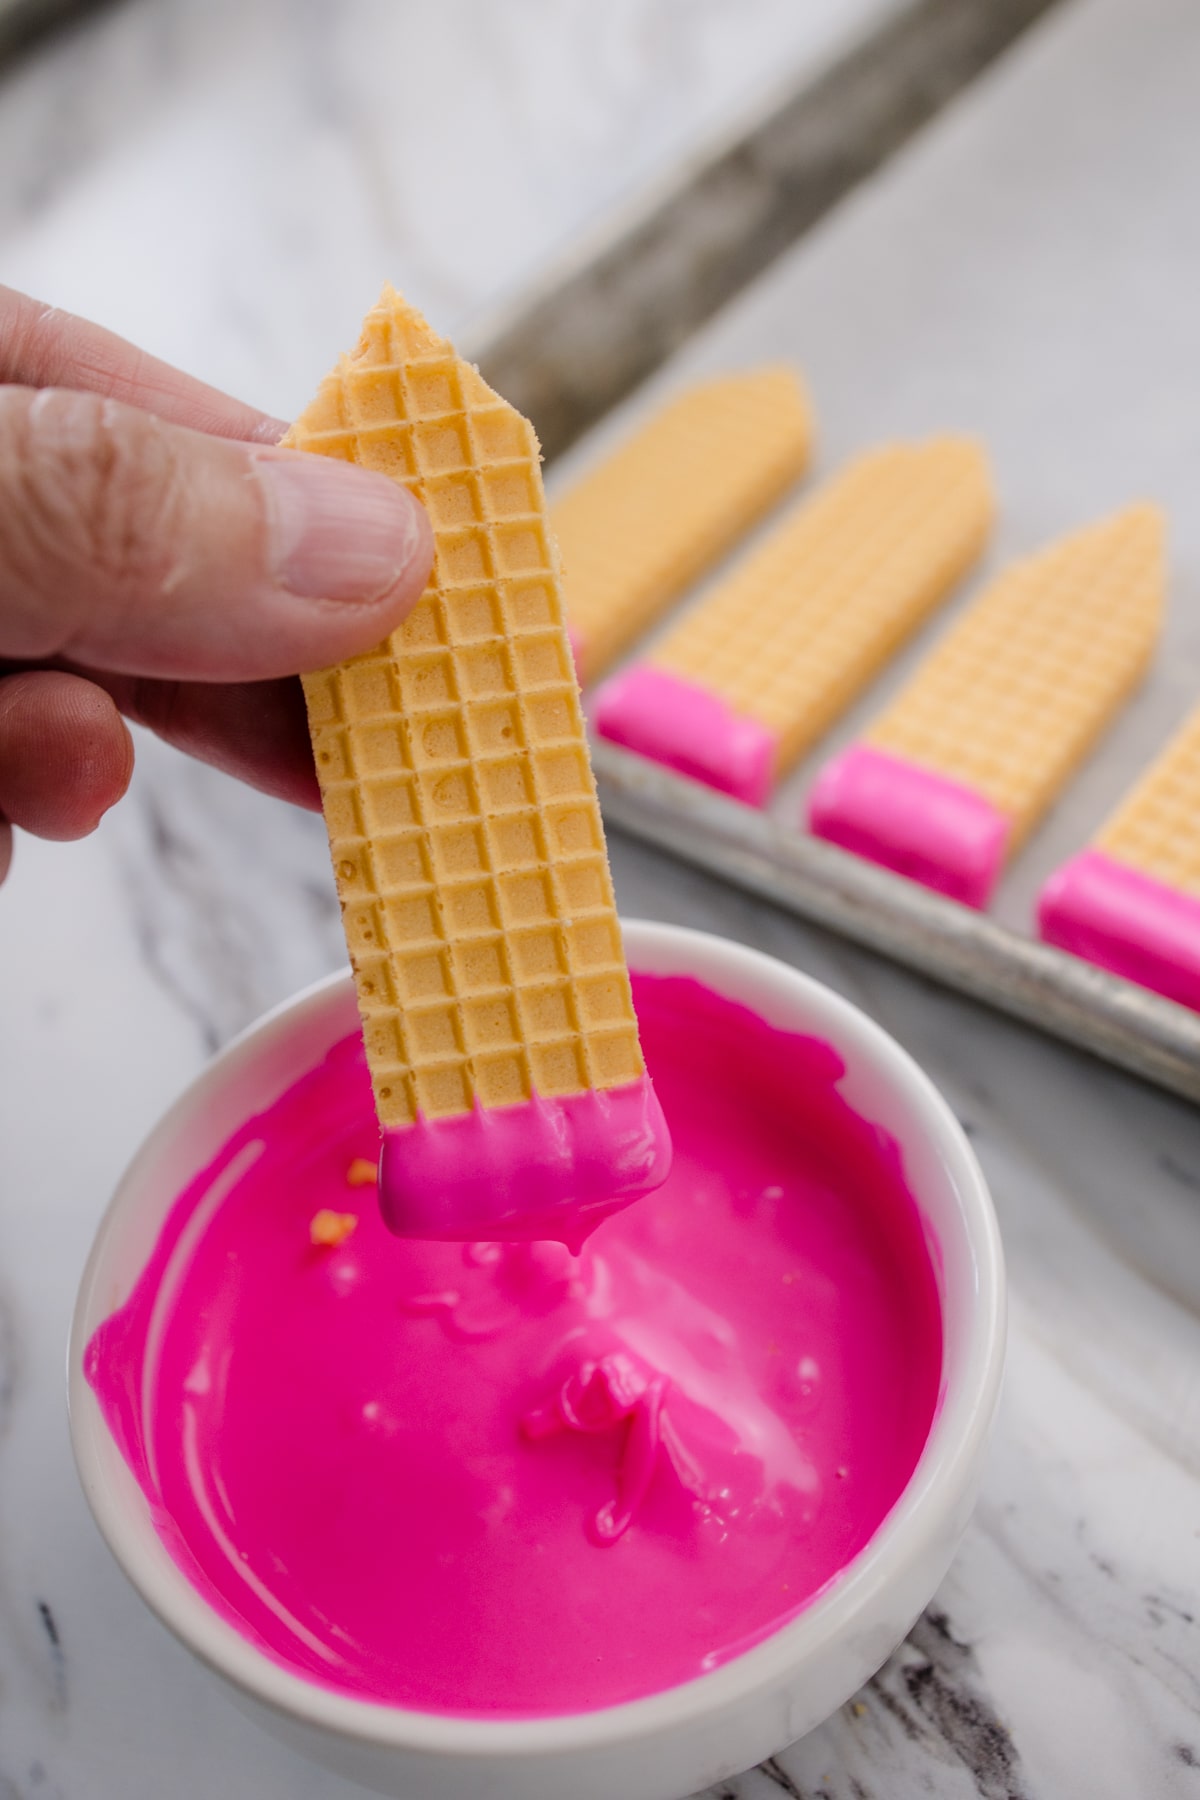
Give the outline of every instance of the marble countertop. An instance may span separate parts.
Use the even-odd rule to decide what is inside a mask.
[[[125,0],[18,66],[0,89],[0,271],[5,282],[101,321],[164,357],[284,418],[302,408],[333,347],[354,342],[362,315],[387,277],[452,334],[468,333],[632,197],[729,131],[773,93],[821,67],[902,2],[895,0],[607,0],[600,8],[584,0],[338,0]]]
[[[724,1799],[1035,1800],[1200,1794],[1200,1125],[1196,1112],[619,837],[611,847],[622,910],[717,929],[804,968],[866,1008],[929,1069],[970,1131],[996,1197],[1010,1265],[1013,1321],[1005,1398],[974,1523],[938,1599],[876,1680],[806,1741],[718,1791]],[[91,840],[72,847],[21,841],[0,920],[0,1800],[350,1799],[358,1791],[295,1759],[249,1724],[143,1609],[98,1538],[73,1475],[63,1410],[63,1348],[77,1278],[105,1197],[142,1136],[215,1047],[266,1007],[344,958],[321,822],[261,798],[139,736],[135,788]],[[1144,490],[1171,507],[1175,574],[1169,654],[1051,829],[1076,843],[1200,686],[1200,437],[1197,426],[1200,17],[1191,0],[1079,0],[1064,6],[685,350],[659,384],[770,353],[796,355],[813,381],[826,466],[873,436],[951,424],[981,430],[994,451],[1005,501],[1001,554]],[[239,53],[201,31],[201,1],[128,5],[27,66],[0,111],[0,171],[23,130],[38,150],[0,195],[0,276],[92,313],[268,406],[293,407],[343,338],[403,235],[378,217],[330,222],[350,269],[326,280],[311,235],[297,229],[300,190],[332,196],[351,170],[365,207],[394,190],[360,179],[371,160],[334,105],[298,152],[304,179],[170,215],[171,174],[216,153],[230,108],[251,119],[239,57],[290,15],[284,4],[210,0]],[[632,45],[635,17],[687,35],[685,14],[705,20],[713,72],[729,16],[785,29],[789,7],[746,0],[738,7],[614,7]],[[454,319],[485,303],[484,283],[414,254],[427,302]],[[295,322],[267,341],[262,283],[294,283]],[[366,2],[339,9],[351,43],[385,16]],[[529,234],[504,279],[516,283],[547,246]],[[640,180],[664,145],[647,140],[619,179]],[[1003,901],[1016,922],[1033,875],[1019,871]],[[560,215],[568,230],[608,197],[595,190]],[[82,44],[111,86],[84,93]],[[252,242],[254,206],[269,201],[270,230]],[[60,127],[37,122],[56,98]]]

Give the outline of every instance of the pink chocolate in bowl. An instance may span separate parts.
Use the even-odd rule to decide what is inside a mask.
[[[665,1188],[600,1227],[576,1264],[559,1246],[401,1244],[387,1236],[360,1190],[358,1230],[331,1251],[313,1251],[306,1225],[319,1206],[348,1203],[343,1179],[371,1117],[343,989],[301,1001],[300,1046],[259,1027],[256,1080],[191,1122],[191,1185],[180,1183],[77,1321],[71,1400],[85,1486],[119,1558],[170,1625],[317,1755],[389,1792],[552,1793],[551,1768],[577,1792],[598,1792],[618,1768],[628,1793],[678,1794],[795,1736],[868,1675],[928,1596],[965,1516],[970,1464],[990,1413],[999,1358],[999,1256],[978,1172],[887,1114],[893,1080],[844,1042],[843,1003],[762,957],[665,928],[629,932],[648,1060],[676,1136],[677,1167]],[[921,1502],[931,1458],[944,1471],[924,1501],[925,1526],[885,1586],[888,1644],[871,1604],[890,1536]],[[270,1121],[281,1122],[290,1160],[272,1169]],[[816,1016],[799,1017],[790,985],[817,995]],[[92,1435],[106,1447],[102,1478],[91,1462]],[[973,1356],[974,1403],[959,1410]],[[725,1726],[712,1735],[704,1690]]]

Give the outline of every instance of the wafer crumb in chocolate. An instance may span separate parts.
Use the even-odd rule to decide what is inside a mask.
[[[352,1160],[347,1169],[345,1178],[348,1186],[355,1187],[374,1185],[378,1177],[377,1163],[365,1158],[357,1157]]]
[[[351,1213],[342,1213],[323,1208],[314,1215],[310,1223],[310,1240],[314,1246],[322,1248],[335,1248],[351,1236],[358,1224],[358,1215]]]

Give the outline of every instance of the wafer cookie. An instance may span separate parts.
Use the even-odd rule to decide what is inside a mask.
[[[552,505],[551,520],[562,558],[569,629],[581,680],[593,680],[698,577],[721,557],[803,473],[811,451],[812,417],[807,395],[793,370],[779,365],[702,383],[671,400],[630,438]]]
[[[1039,931],[1046,941],[1200,1011],[1200,708],[1196,709],[1138,782],[1089,848],[1060,867],[1043,888],[1038,907]]]
[[[862,741],[838,757],[820,774],[809,802],[809,821],[815,833],[975,907],[986,907],[1004,863],[1033,828],[1145,671],[1159,634],[1165,591],[1164,527],[1158,508],[1140,504],[1065,538],[1003,572],[969,607]]]
[[[621,672],[598,690],[593,716],[599,733],[755,806],[764,804],[774,780],[822,734],[897,648],[948,594],[982,549],[993,511],[985,452],[969,438],[943,437],[920,444],[893,444],[863,455],[801,505],[638,664]]]
[[[316,762],[383,1142],[379,1196],[389,1226],[410,1237],[582,1237],[600,1217],[662,1182],[669,1168],[669,1138],[643,1063],[562,608],[557,558],[547,526],[538,447],[532,428],[391,289],[385,289],[354,352],[340,361],[284,442],[389,474],[421,498],[432,520],[436,555],[429,587],[405,622],[377,650],[304,678]]]

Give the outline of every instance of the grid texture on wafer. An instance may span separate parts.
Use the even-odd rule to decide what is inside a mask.
[[[769,367],[699,385],[671,401],[629,440],[553,504],[551,518],[563,561],[568,618],[578,644],[581,678],[592,680],[693,581],[737,541],[804,470],[811,450],[812,420],[808,399],[795,373],[787,367]]]
[[[647,660],[721,697],[734,712],[758,720],[777,738],[777,773],[814,743],[868,680],[949,591],[979,554],[990,526],[993,504],[985,454],[972,439],[945,437],[922,444],[884,446],[858,458],[788,519],[655,647]]]
[[[546,1098],[621,1086],[644,1073],[562,605],[556,554],[547,526],[538,447],[532,428],[393,291],[386,289],[353,353],[341,361],[284,442],[389,474],[420,496],[432,520],[437,554],[430,584],[408,619],[376,650],[304,679],[310,726],[379,1117],[386,1127],[518,1103],[535,1092]]]
[[[1145,773],[1098,835],[1095,847],[1122,863],[1186,895],[1200,899],[1200,709],[1196,709]]]
[[[1010,853],[1040,816],[1143,673],[1153,652],[1161,624],[1165,583],[1164,526],[1159,509],[1142,504],[1066,537],[1046,550],[1007,569],[969,607],[866,736],[870,743],[971,787],[1011,818]]]

